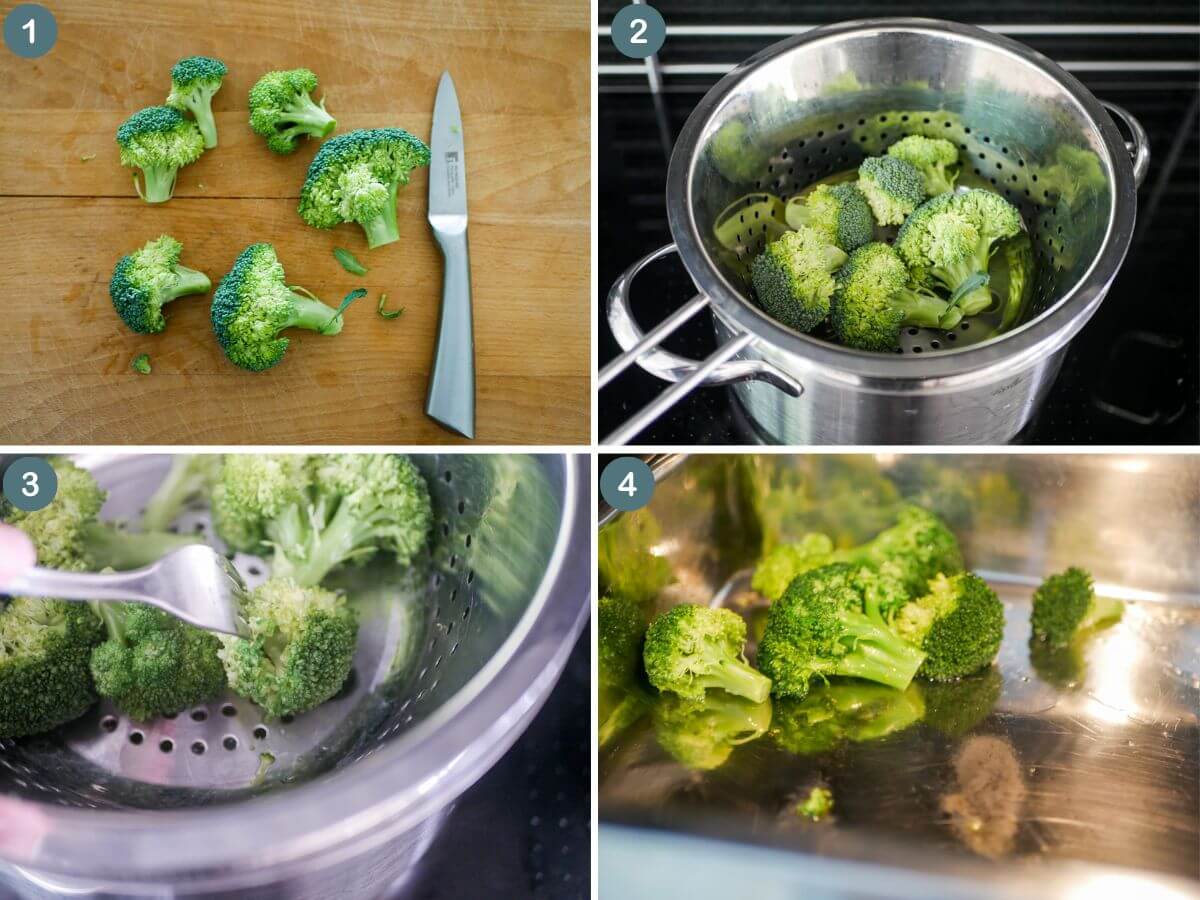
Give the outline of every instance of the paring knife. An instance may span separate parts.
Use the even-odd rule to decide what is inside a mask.
[[[428,219],[444,258],[443,294],[438,335],[426,405],[427,414],[442,425],[468,438],[473,438],[475,429],[475,378],[471,288],[467,231],[468,222],[464,148],[460,108],[450,73],[444,71],[438,86],[432,124]]]

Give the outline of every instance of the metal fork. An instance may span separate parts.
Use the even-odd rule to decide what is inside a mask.
[[[236,635],[244,633],[237,613],[249,592],[241,576],[228,560],[211,548],[203,545],[192,545],[173,551],[151,565],[140,569],[116,573],[97,574],[69,572],[35,567],[0,586],[0,592],[16,596],[32,596],[74,601],[122,602],[135,601],[149,604],[202,629]]]

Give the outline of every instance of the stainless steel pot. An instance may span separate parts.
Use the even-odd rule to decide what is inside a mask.
[[[590,587],[590,470],[583,456],[432,455],[414,457],[431,486],[436,520],[430,566],[417,577],[377,563],[341,576],[360,613],[360,637],[354,673],[341,695],[311,713],[279,722],[264,722],[254,706],[232,694],[174,717],[135,724],[104,703],[83,719],[45,738],[0,741],[0,897],[144,897],[359,898],[391,896],[427,847],[453,801],[507,751],[535,715],[557,680],[588,614]],[[134,518],[168,467],[166,456],[127,455],[81,458],[110,493],[104,518]],[[263,561],[239,554],[234,561],[252,584],[267,577]],[[208,530],[208,512],[200,507],[180,516],[179,528]]]
[[[633,362],[673,385],[604,441],[623,444],[697,386],[729,385],[763,440],[787,444],[999,443],[1009,440],[1029,421],[1058,373],[1066,346],[1099,307],[1127,251],[1136,218],[1136,190],[1150,165],[1146,133],[1134,117],[1114,104],[1103,104],[1061,67],[1022,44],[974,27],[926,19],[876,19],[821,27],[768,47],[717,82],[691,114],[674,146],[667,183],[668,216],[674,242],[635,263],[614,283],[608,298],[608,323],[625,352],[600,373],[601,388]],[[909,330],[896,354],[866,353],[788,329],[763,313],[753,301],[742,261],[761,249],[766,226],[749,216],[733,250],[714,234],[714,225],[742,197],[758,190],[787,198],[815,180],[848,169],[909,132],[943,136],[959,144],[967,178],[989,183],[1020,208],[1034,249],[1037,278],[1023,323],[997,338],[979,340],[977,331]],[[646,335],[637,325],[629,304],[630,284],[643,267],[677,252],[700,294]],[[711,308],[719,350],[701,363],[659,348],[665,336],[703,308]],[[1131,132],[1127,143],[1113,123],[1110,112]]]

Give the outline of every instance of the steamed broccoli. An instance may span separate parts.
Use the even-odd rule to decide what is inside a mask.
[[[873,237],[874,223],[870,207],[860,190],[852,183],[842,183],[832,186],[825,184],[819,185],[803,198],[795,197],[787,203],[785,215],[788,225],[795,230],[807,225],[822,234],[826,241],[848,253],[869,242]]]
[[[890,351],[898,346],[901,330],[905,326],[952,328],[961,318],[961,313],[925,288],[909,286],[908,270],[896,251],[886,243],[870,243],[854,251],[838,276],[832,303],[831,324],[840,342],[847,346],[870,351]]]
[[[974,189],[961,193],[943,194],[921,205],[908,219],[898,233],[895,246],[917,283],[942,286],[949,291],[951,305],[957,304],[964,316],[976,315],[989,308],[993,302],[989,286],[989,261],[999,241],[1013,237],[1021,232],[1021,218],[1016,208],[1001,196],[990,191]]]
[[[703,700],[707,689],[718,688],[756,702],[766,700],[771,688],[771,681],[744,662],[743,651],[747,630],[745,621],[736,613],[726,609],[702,607],[690,604],[679,604],[653,621],[646,634],[644,648],[645,670],[651,684],[660,691],[672,692],[686,699]]]
[[[769,608],[766,629],[758,647],[757,662],[763,673],[771,678],[773,695],[801,699],[808,693],[813,679],[824,681],[831,676],[859,677],[900,689],[907,687],[925,658],[925,654],[867,616],[862,609],[862,597],[854,582],[855,568],[849,564],[837,563],[804,573],[793,580],[781,598]]]
[[[808,570],[821,567],[831,562],[834,549],[833,542],[828,536],[818,533],[810,533],[803,536],[798,542],[778,545],[757,563],[750,586],[771,601],[778,599],[796,576]]]
[[[278,154],[290,154],[297,148],[297,138],[304,136],[323,138],[329,136],[336,127],[336,121],[324,108],[324,99],[317,105],[310,96],[318,84],[317,76],[310,70],[302,68],[293,70],[269,72],[261,77],[249,91],[250,124],[254,132],[267,138],[268,148]]]
[[[898,225],[925,200],[924,181],[921,174],[911,164],[893,156],[867,158],[860,165],[857,186],[866,198],[877,222],[882,225]]]
[[[1090,574],[1081,569],[1073,567],[1046,579],[1033,595],[1031,621],[1033,636],[1055,647],[1066,647],[1079,636],[1085,636],[1089,631],[1114,623],[1123,616],[1124,606],[1120,600],[1096,597]]]
[[[279,717],[308,711],[334,696],[343,686],[352,667],[358,626],[353,612],[341,595],[315,587],[302,587],[289,578],[274,576],[253,591],[239,612],[249,628],[249,637],[220,636],[218,654],[227,675],[230,688],[260,706],[268,716]]]
[[[896,523],[865,544],[836,553],[837,560],[878,568],[886,563],[892,564],[891,573],[900,580],[911,595],[923,593],[929,580],[942,573],[951,574],[961,571],[963,567],[962,555],[954,535],[937,515],[919,507],[910,505],[902,508]]]
[[[156,106],[143,109],[135,113],[118,128],[116,135],[122,165],[143,170],[144,190],[134,174],[135,188],[142,199],[150,203],[165,202],[172,197],[179,169],[196,161],[204,151],[203,138],[195,122],[185,118],[182,113],[170,106]]]
[[[225,674],[217,654],[220,644],[214,635],[179,620],[157,608],[139,603],[96,603],[96,612],[105,626],[106,640],[91,652],[90,668],[98,693],[113,700],[119,708],[138,721],[162,714],[172,714],[194,704],[206,702],[219,694],[226,685]]]
[[[289,345],[289,339],[279,335],[284,329],[295,327],[314,331],[323,335],[336,335],[342,330],[343,318],[338,312],[307,292],[303,294],[286,284],[284,270],[272,245],[258,242],[246,248],[217,288],[212,301],[211,319],[215,334],[229,360],[240,367],[253,371],[261,371],[280,363]]]
[[[142,514],[141,524],[144,531],[165,531],[179,514],[187,502],[205,496],[215,484],[221,470],[222,458],[220,454],[174,454],[169,471],[146,504]]]
[[[201,56],[193,56],[179,60],[171,69],[172,87],[166,101],[167,106],[191,112],[202,136],[204,148],[214,148],[218,145],[216,125],[211,108],[212,97],[221,88],[223,79],[227,72],[227,66],[218,59]]]
[[[925,194],[930,197],[953,191],[958,175],[958,150],[952,142],[939,138],[931,138],[920,135],[910,135],[891,145],[887,150],[887,155],[907,162],[920,172],[923,178]]]
[[[699,699],[686,699],[670,695],[660,698],[654,705],[653,716],[656,738],[661,748],[686,767],[699,770],[712,770],[722,765],[737,746],[753,741],[766,733],[771,724],[772,706],[769,700],[754,701],[720,692]]]
[[[991,663],[999,650],[1004,628],[1004,609],[999,599],[984,580],[970,572],[938,576],[929,581],[928,593],[911,601],[902,607],[893,620],[893,628],[901,638],[922,650],[926,656],[919,673],[924,678],[935,681],[952,680],[978,671]]]
[[[47,599],[17,597],[6,601],[0,600],[0,738],[10,738],[43,732],[79,717],[95,702],[96,697],[89,669],[89,660],[93,647],[102,637],[101,625],[86,604]]]
[[[1011,328],[1019,321],[1026,305],[1028,287],[1033,278],[1034,261],[1031,240],[1023,233],[1010,240],[1005,242],[1002,249],[1008,270],[1008,296],[1003,299],[1000,323],[996,331],[1002,332]]]
[[[846,680],[815,686],[803,700],[785,700],[777,703],[771,737],[778,746],[792,754],[811,755],[829,752],[844,742],[865,742],[879,739],[904,730],[921,720],[926,710],[921,693],[915,684],[902,691],[869,682]]]
[[[621,732],[638,720],[649,706],[647,695],[639,683],[640,667],[646,623],[639,604],[627,595],[604,595],[599,602],[597,617],[598,679],[600,698],[598,741],[602,748]]]
[[[116,264],[109,285],[110,298],[118,314],[133,331],[139,333],[158,333],[167,325],[161,309],[165,304],[181,297],[209,292],[212,283],[204,273],[178,264],[183,245],[171,235],[163,234],[159,238],[149,241],[140,249],[121,258]]]
[[[1051,194],[1050,201],[1061,199],[1062,203],[1070,210],[1074,210],[1089,200],[1100,195],[1107,189],[1108,179],[1099,157],[1093,150],[1062,143],[1055,148],[1054,163],[1040,170],[1040,184],[1045,192]]]
[[[768,244],[751,264],[751,276],[759,304],[768,315],[787,326],[803,332],[809,332],[829,315],[831,297],[835,286],[833,273],[846,262],[846,254],[827,240],[821,232],[809,227],[802,227],[796,231],[786,232],[777,240]]]
[[[306,223],[319,228],[331,228],[343,222],[355,222],[364,229],[370,249],[399,240],[396,206],[397,188],[407,184],[412,170],[430,164],[430,151],[427,145],[406,131],[396,128],[354,130],[325,142],[314,157],[301,190],[299,213]]]

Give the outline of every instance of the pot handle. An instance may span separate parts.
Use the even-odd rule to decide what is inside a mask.
[[[1150,148],[1147,132],[1138,119],[1127,110],[1112,102],[1101,100],[1102,104],[1114,119],[1120,121],[1131,134],[1132,139],[1125,141],[1125,145],[1130,154],[1133,167],[1133,175],[1136,186],[1140,187],[1144,180],[1148,171],[1150,160]]]

